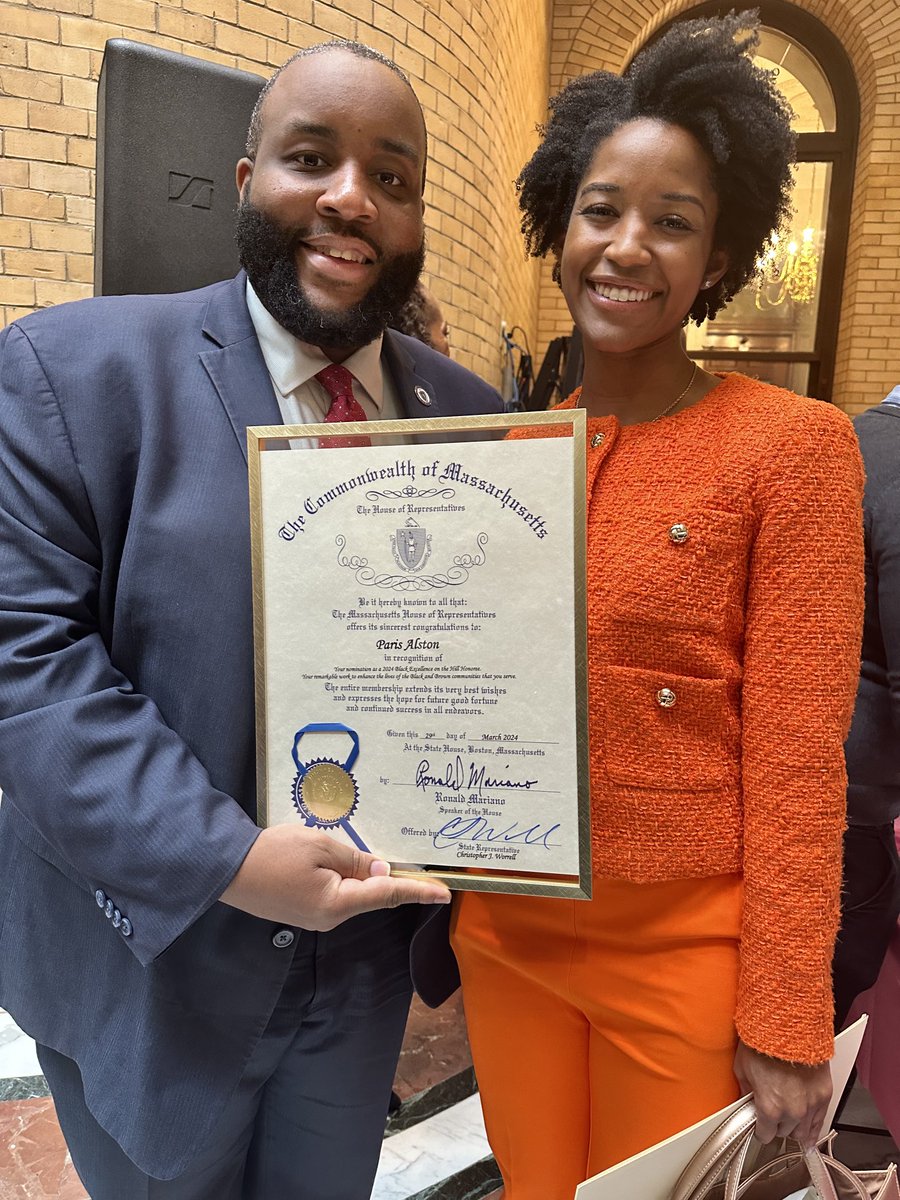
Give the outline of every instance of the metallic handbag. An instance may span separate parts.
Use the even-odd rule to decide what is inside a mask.
[[[753,1101],[748,1101],[717,1127],[684,1170],[671,1195],[671,1200],[788,1200],[798,1194],[805,1200],[900,1200],[896,1164],[878,1170],[852,1171],[833,1157],[834,1132],[829,1133],[814,1150],[803,1152],[796,1143],[783,1143],[780,1151],[754,1143],[756,1116]],[[751,1152],[759,1150],[767,1161],[748,1169]]]

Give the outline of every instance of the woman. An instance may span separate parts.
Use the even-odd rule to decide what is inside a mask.
[[[855,690],[862,604],[861,467],[850,421],[835,408],[735,374],[717,377],[694,365],[684,350],[683,325],[714,316],[749,279],[766,237],[789,211],[791,136],[788,110],[769,75],[752,65],[756,18],[747,14],[678,24],[638,56],[622,78],[602,72],[574,81],[555,99],[542,143],[517,181],[530,253],[555,255],[555,272],[584,344],[584,384],[564,405],[585,407],[588,419],[588,637],[594,887],[591,902],[466,894],[456,909],[454,939],[488,1133],[505,1180],[505,1200],[571,1200],[576,1183],[717,1110],[748,1089],[756,1092],[760,1135],[813,1139],[830,1097],[829,1059],[833,1051],[830,963],[838,910],[845,779],[842,750]]]
[[[409,299],[398,313],[392,327],[409,336],[416,338],[446,356],[450,356],[450,325],[444,318],[436,298],[420,281],[414,289]]]

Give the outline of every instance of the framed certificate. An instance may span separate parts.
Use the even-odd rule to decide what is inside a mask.
[[[590,840],[585,651],[585,417],[582,410],[548,413],[253,428],[248,430],[253,556],[259,823],[303,822],[389,860],[394,873],[426,872],[457,888],[589,898]]]

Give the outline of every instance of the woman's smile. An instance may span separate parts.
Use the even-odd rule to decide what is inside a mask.
[[[632,284],[619,283],[600,280],[587,279],[587,285],[588,289],[598,301],[606,301],[618,304],[629,304],[642,303],[661,295],[658,291]]]

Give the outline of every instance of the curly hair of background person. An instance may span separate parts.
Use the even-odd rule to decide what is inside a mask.
[[[450,356],[450,329],[434,296],[419,281],[409,299],[398,312],[391,323],[391,327],[418,340],[445,355]]]

